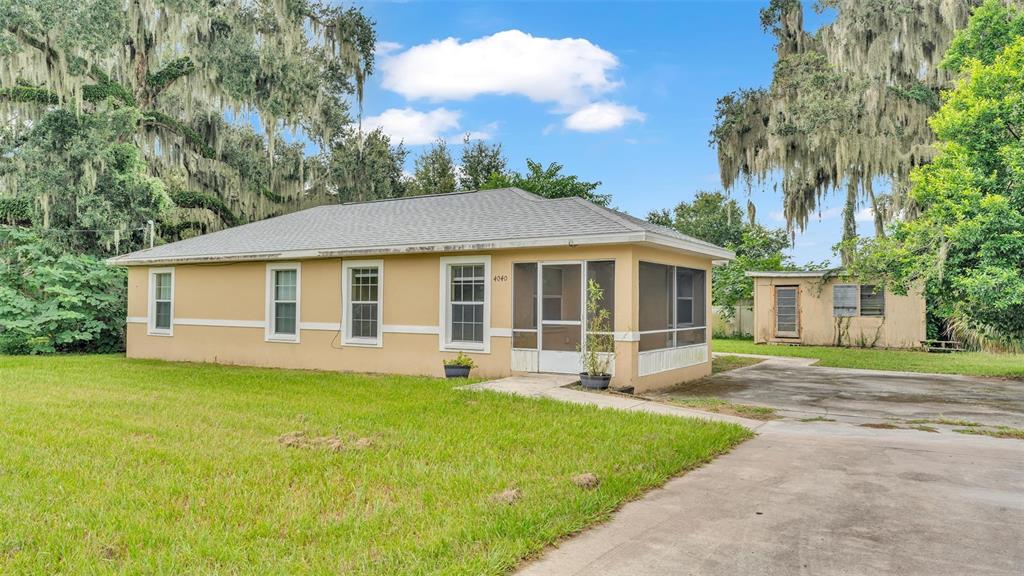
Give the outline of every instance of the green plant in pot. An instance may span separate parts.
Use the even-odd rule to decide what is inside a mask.
[[[587,332],[585,342],[586,346],[583,350],[584,372],[580,373],[581,384],[586,388],[595,389],[606,389],[609,385],[611,377],[609,370],[610,364],[614,357],[614,340],[610,323],[610,312],[602,306],[604,291],[596,280],[590,279],[587,284]]]
[[[464,378],[468,377],[471,369],[476,367],[474,361],[469,357],[460,351],[455,358],[444,361],[445,378]]]

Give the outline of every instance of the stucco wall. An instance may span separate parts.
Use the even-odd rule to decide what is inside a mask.
[[[299,343],[265,341],[264,325],[266,313],[266,262],[174,265],[174,324],[172,336],[148,335],[146,327],[149,267],[130,267],[128,278],[129,287],[127,353],[131,357],[280,367],[434,375],[443,375],[442,360],[456,354],[441,350],[438,332],[440,321],[440,257],[445,254],[415,254],[374,257],[383,260],[382,347],[360,347],[343,345],[336,327],[343,322],[341,297],[342,259],[301,260]],[[467,352],[477,364],[476,376],[497,377],[511,374],[512,272],[514,262],[601,260],[615,260],[615,325],[617,340],[614,386],[635,386],[641,391],[710,373],[710,362],[640,378],[635,377],[638,345],[635,339],[638,305],[635,280],[640,260],[687,266],[707,270],[707,292],[710,296],[710,261],[664,250],[628,245],[609,245],[492,252],[489,288],[490,292],[491,335],[489,352]],[[711,318],[709,296],[707,317]],[[246,323],[247,327],[227,324]]]
[[[814,345],[836,345],[840,325],[833,315],[833,285],[848,283],[835,279],[775,277],[754,277],[754,340],[759,343],[788,343]],[[893,348],[916,348],[926,336],[926,322],[925,301],[920,291],[913,291],[904,297],[885,291],[885,315],[881,317],[854,316],[843,320],[848,324],[842,344],[851,346],[870,345]],[[775,336],[775,317],[774,290],[776,286],[798,286],[799,326],[799,338],[784,338]]]

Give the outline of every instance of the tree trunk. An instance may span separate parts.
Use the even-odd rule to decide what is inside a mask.
[[[859,183],[859,173],[854,173],[848,178],[847,187],[847,195],[843,213],[843,245],[841,251],[841,259],[844,267],[850,265],[852,258],[852,246],[848,243],[857,237],[856,216],[856,211]]]
[[[880,238],[885,237],[885,231],[884,227],[886,219],[886,215],[883,210],[881,210],[872,186],[870,179],[869,179],[864,182],[864,186],[866,194],[870,200],[873,213],[876,237]]]

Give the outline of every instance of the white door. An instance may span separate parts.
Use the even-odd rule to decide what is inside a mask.
[[[539,342],[539,353],[538,368],[540,372],[565,373],[578,373],[582,371],[582,354],[579,350],[583,337],[584,288],[582,263],[554,263],[552,264],[541,264],[538,276],[538,292],[541,296],[539,304],[540,322],[538,338]]]

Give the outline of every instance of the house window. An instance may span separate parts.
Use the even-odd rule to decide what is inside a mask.
[[[858,285],[844,285],[838,284],[833,286],[833,315],[836,317],[853,317],[857,315],[858,311]]]
[[[646,351],[706,343],[706,271],[645,262],[641,262],[639,284],[639,322],[640,334],[639,351]]]
[[[300,268],[298,264],[277,264],[267,266],[267,297],[268,307],[267,316],[266,339],[270,341],[299,342],[300,302]]]
[[[381,338],[382,300],[383,296],[382,283],[383,264],[381,260],[370,260],[368,261],[347,261],[343,263],[343,297],[346,320],[345,325],[345,344],[381,346]]]
[[[173,269],[168,268],[151,269],[149,276],[149,289],[150,293],[148,315],[148,334],[155,335],[170,336],[173,332],[173,303],[174,281]]]
[[[885,315],[885,305],[884,290],[880,287],[873,285],[860,285],[860,315],[868,317],[880,317]]]
[[[442,289],[443,321],[442,340],[441,345],[443,349],[488,351],[489,321],[489,296],[488,283],[490,263],[489,257],[447,257],[441,259],[443,285]]]

